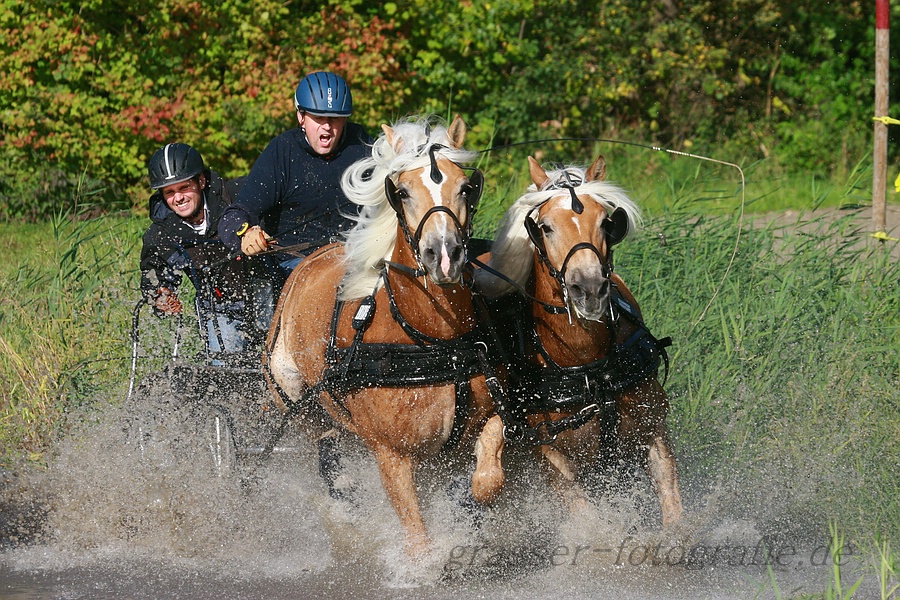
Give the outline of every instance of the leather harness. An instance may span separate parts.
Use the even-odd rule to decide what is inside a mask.
[[[463,434],[471,403],[471,378],[486,373],[486,362],[481,331],[477,329],[450,340],[433,338],[420,332],[410,325],[397,308],[384,271],[382,277],[386,287],[393,317],[413,342],[409,344],[391,343],[363,343],[361,339],[375,312],[374,296],[369,296],[362,302],[372,307],[364,319],[353,318],[353,326],[356,331],[350,346],[340,348],[337,344],[337,329],[345,303],[339,300],[335,303],[321,384],[337,404],[346,410],[341,401],[348,393],[369,387],[410,387],[453,383],[455,387],[455,415],[451,433],[444,447],[452,448],[457,445]]]
[[[634,308],[614,289],[610,299],[610,314],[605,318],[615,340],[614,322],[621,314],[637,328],[623,343],[615,343],[604,357],[582,365],[562,366],[553,361],[538,338],[532,318],[522,318],[529,313],[526,299],[517,295],[493,310],[500,313],[499,322],[512,323],[514,328],[505,331],[500,337],[510,359],[511,379],[508,404],[497,408],[506,428],[505,434],[510,441],[527,445],[549,444],[564,430],[579,428],[597,415],[612,411],[615,393],[629,388],[657,372],[662,361],[668,373],[668,356],[666,350],[672,342],[669,337],[659,339],[652,335]],[[528,415],[552,412],[572,414],[557,420],[547,420],[531,428],[525,420]],[[544,358],[544,364],[539,366],[527,358],[531,354],[530,347]]]

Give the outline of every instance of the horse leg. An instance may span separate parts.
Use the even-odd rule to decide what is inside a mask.
[[[356,492],[356,483],[351,476],[346,475],[341,446],[342,436],[341,430],[333,427],[316,440],[319,462],[319,473],[327,487],[329,496],[336,500],[347,501],[352,500]]]
[[[489,504],[495,500],[499,494],[505,481],[505,477],[502,464],[502,453],[505,442],[503,436],[503,424],[500,416],[496,415],[488,420],[475,444],[476,468],[472,478],[472,493],[475,500],[480,504]]]
[[[575,429],[567,429],[560,432],[552,443],[541,445],[534,450],[549,485],[553,488],[572,513],[585,511],[592,505],[584,485],[586,477],[594,466],[601,449],[601,439],[604,434],[603,423],[596,418]],[[551,414],[545,413],[530,416],[529,423],[533,428],[541,422],[551,418]]]
[[[676,461],[666,430],[665,420],[668,409],[667,397],[659,382],[651,378],[616,399],[620,415],[619,434],[624,446],[634,452],[643,453],[642,460],[660,504],[663,527],[678,524],[682,518],[683,508],[678,483]]]
[[[683,509],[677,478],[676,462],[665,432],[656,434],[650,446],[647,460],[648,470],[660,503],[663,527],[667,527],[679,523],[682,517]]]
[[[539,450],[540,455],[545,459],[547,467],[547,476],[551,486],[563,500],[570,511],[574,513],[583,511],[589,507],[590,503],[584,489],[576,480],[579,470],[574,460],[568,455],[552,445],[540,445]]]
[[[423,554],[428,548],[428,541],[424,523],[421,513],[414,478],[416,465],[412,456],[400,453],[383,445],[378,445],[373,451],[379,467],[383,486],[406,534],[407,552],[412,556]]]

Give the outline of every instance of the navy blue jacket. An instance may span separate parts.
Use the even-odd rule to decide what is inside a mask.
[[[148,299],[154,299],[159,287],[166,287],[175,292],[182,278],[182,272],[190,264],[197,268],[216,260],[227,258],[228,254],[222,244],[217,242],[217,224],[222,214],[237,194],[241,179],[226,181],[213,171],[206,171],[206,178],[209,183],[203,193],[209,213],[210,222],[205,234],[201,235],[170,209],[159,190],[152,195],[149,202],[149,212],[152,223],[144,235],[140,261],[141,279],[141,290]]]
[[[359,125],[347,122],[339,147],[326,157],[317,154],[309,144],[301,128],[292,129],[274,138],[257,159],[241,188],[236,202],[227,208],[219,223],[219,234],[222,241],[234,252],[240,252],[240,241],[237,234],[245,222],[249,226],[259,225],[282,246],[286,246],[308,242],[314,247],[334,240],[338,234],[354,224],[341,213],[355,213],[355,206],[348,201],[341,190],[340,181],[343,172],[356,161],[371,155],[372,137]]]

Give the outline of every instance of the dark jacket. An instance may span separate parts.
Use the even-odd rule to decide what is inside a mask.
[[[194,272],[202,278],[203,268],[215,264],[224,265],[229,253],[218,239],[217,227],[220,219],[227,206],[231,204],[236,196],[242,179],[226,181],[213,171],[206,171],[207,184],[204,194],[210,222],[205,234],[201,235],[170,209],[159,191],[152,195],[149,202],[149,212],[152,223],[144,235],[140,263],[142,293],[150,300],[155,299],[160,287],[166,287],[175,292],[181,280],[183,270],[190,278]]]
[[[341,175],[354,162],[371,155],[372,139],[360,125],[348,122],[340,144],[334,152],[326,157],[318,155],[309,144],[302,129],[296,128],[283,133],[272,140],[258,158],[241,188],[236,202],[227,208],[220,222],[219,230],[222,241],[234,252],[240,252],[240,240],[236,234],[245,222],[250,226],[259,225],[282,246],[308,242],[315,246],[327,243],[354,224],[341,213],[355,212],[356,207],[347,200],[340,187]]]

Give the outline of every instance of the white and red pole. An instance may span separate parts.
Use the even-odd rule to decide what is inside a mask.
[[[890,0],[876,0],[875,107],[875,118],[888,116],[889,32]],[[875,121],[874,130],[873,183],[873,233],[884,232],[886,228],[886,186],[888,125],[881,121]]]

